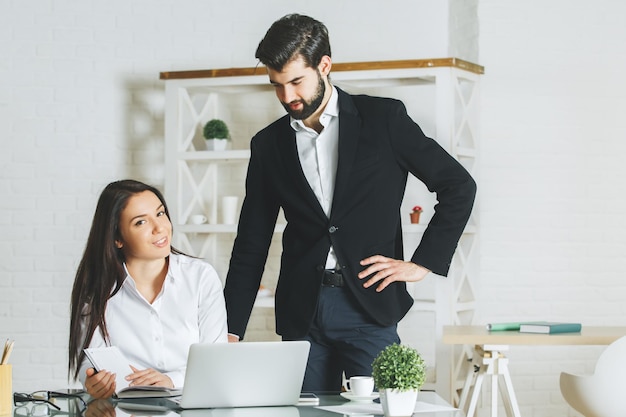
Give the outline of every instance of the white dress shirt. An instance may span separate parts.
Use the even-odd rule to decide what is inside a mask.
[[[330,217],[332,206],[338,159],[339,123],[338,93],[333,85],[330,98],[319,120],[323,127],[322,131],[318,134],[315,130],[305,126],[302,121],[291,118],[291,125],[296,133],[296,143],[301,166],[309,184],[327,217]],[[326,269],[335,269],[337,262],[335,252],[331,246],[326,262]]]
[[[152,368],[170,377],[176,388],[183,386],[189,347],[194,343],[206,343],[227,342],[227,326],[225,305],[221,282],[214,268],[205,261],[182,255],[170,254],[168,272],[161,291],[151,305],[137,290],[133,278],[128,274],[121,288],[107,303],[105,317],[111,345],[119,348],[133,366],[139,369]],[[105,343],[98,328],[91,339],[90,347],[103,347]],[[79,374],[80,381],[84,384],[86,369],[91,366],[87,359],[82,365]]]

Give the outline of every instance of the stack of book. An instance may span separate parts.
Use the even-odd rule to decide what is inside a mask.
[[[539,321],[534,322],[520,322],[498,323],[493,323],[487,324],[487,330],[492,331],[518,331],[522,333],[540,333],[545,334],[568,333],[576,333],[580,332],[582,327],[580,323],[557,322]]]

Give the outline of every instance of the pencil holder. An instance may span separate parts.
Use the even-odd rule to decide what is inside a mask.
[[[7,364],[5,365],[0,365],[0,416],[4,415],[8,415],[12,414],[12,365]]]

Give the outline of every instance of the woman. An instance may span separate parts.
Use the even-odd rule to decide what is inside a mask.
[[[86,358],[83,349],[88,347],[117,346],[133,366],[132,371],[126,378],[132,385],[154,385],[168,387],[182,387],[189,346],[194,343],[227,342],[226,314],[221,283],[213,267],[201,260],[186,256],[171,246],[172,228],[166,204],[161,193],[153,187],[134,180],[123,180],[109,184],[103,191],[99,199],[84,254],[78,268],[71,297],[71,316],[69,346],[69,368],[74,378],[79,378],[93,398],[110,398],[115,392],[115,375],[105,371],[96,373]]]

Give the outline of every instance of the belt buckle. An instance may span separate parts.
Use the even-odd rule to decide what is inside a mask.
[[[322,284],[323,286],[336,287],[343,287],[343,277],[340,271],[326,270],[325,269]]]

